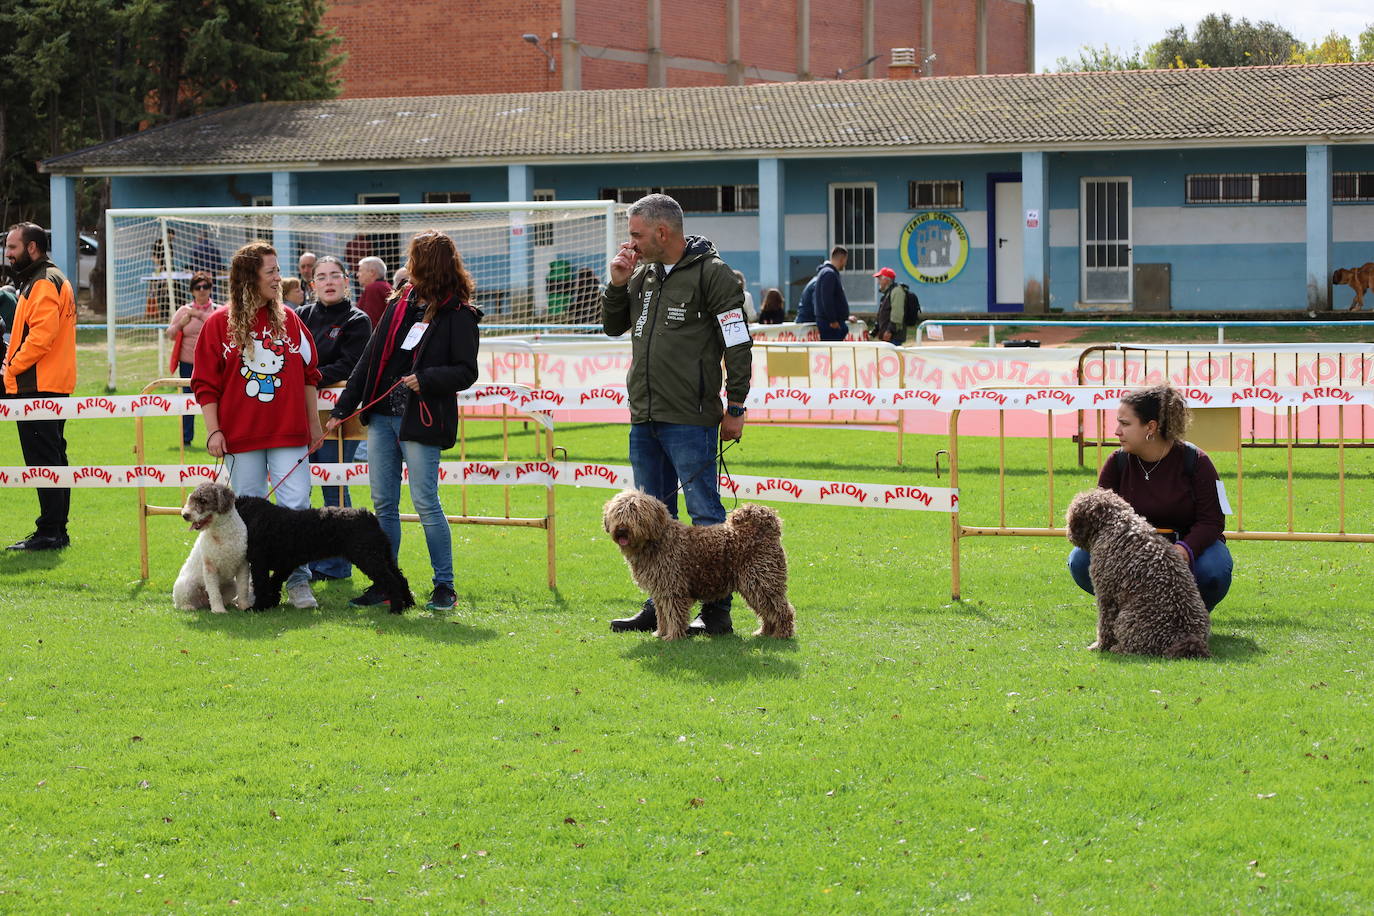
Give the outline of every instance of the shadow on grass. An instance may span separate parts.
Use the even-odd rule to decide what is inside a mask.
[[[1224,634],[1218,634],[1214,632],[1210,638],[1209,643],[1214,659],[1223,661],[1240,662],[1253,660],[1258,656],[1265,655],[1266,651],[1253,640],[1247,637]]]
[[[9,550],[0,550],[0,575],[26,573],[41,570],[51,570],[63,565],[62,550],[31,551]]]
[[[346,605],[342,607],[328,606],[315,609],[298,609],[284,605],[263,612],[240,611],[232,607],[226,615],[214,614],[208,611],[181,612],[186,627],[199,631],[214,631],[231,638],[252,640],[275,639],[287,631],[314,627],[327,623],[372,629],[381,637],[397,636],[417,637],[448,645],[471,645],[495,640],[499,634],[492,629],[467,625],[463,621],[420,609],[409,609],[405,614],[393,615],[383,607],[356,609]]]
[[[710,637],[692,637],[673,642],[666,642],[645,634],[643,639],[622,653],[622,657],[637,662],[650,673],[662,676],[678,677],[685,673],[709,683],[763,680],[794,679],[800,677],[800,665],[785,656],[799,651],[797,640],[780,640],[767,637],[742,637],[738,635]]]

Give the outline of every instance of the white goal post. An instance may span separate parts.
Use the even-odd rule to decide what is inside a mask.
[[[266,240],[278,250],[283,278],[296,275],[302,252],[340,257],[354,279],[352,295],[357,302],[356,263],[364,257],[380,257],[389,275],[403,265],[409,240],[416,233],[437,228],[453,238],[476,285],[476,303],[485,313],[484,331],[573,330],[600,322],[591,302],[620,243],[627,236],[626,206],[610,200],[590,201],[523,201],[474,203],[113,209],[106,211],[107,355],[107,390],[140,389],[148,380],[168,375],[171,344],[163,334],[174,310],[191,299],[190,278],[199,271],[212,275],[214,303],[224,305],[228,296],[228,266],[236,249],[252,240]]]

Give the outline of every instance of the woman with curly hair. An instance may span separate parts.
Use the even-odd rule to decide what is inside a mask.
[[[1169,529],[1174,548],[1186,560],[1195,577],[1202,599],[1209,611],[1225,597],[1231,584],[1233,564],[1223,533],[1225,519],[1221,505],[1219,475],[1207,454],[1184,439],[1192,415],[1183,397],[1169,385],[1130,391],[1121,401],[1117,414],[1117,435],[1122,447],[1110,456],[1099,472],[1098,486],[1116,492],[1156,528]],[[1092,595],[1088,553],[1076,546],[1069,556],[1068,564],[1075,583]]]
[[[212,457],[224,457],[236,495],[266,497],[272,480],[278,504],[288,508],[310,508],[311,475],[309,468],[299,469],[311,446],[322,439],[317,403],[319,373],[314,339],[294,311],[284,307],[279,298],[281,277],[276,250],[261,240],[241,247],[234,256],[229,271],[229,304],[211,314],[202,328],[196,346],[191,386],[207,422],[206,449]],[[287,578],[288,599],[298,608],[316,608],[308,569],[302,565]]]
[[[450,528],[439,498],[438,469],[441,452],[456,444],[458,423],[457,393],[471,386],[478,377],[478,324],[483,314],[472,303],[474,285],[452,240],[439,231],[426,231],[411,240],[406,267],[410,282],[395,290],[325,427],[331,432],[361,406],[363,423],[368,426],[368,453],[371,494],[377,517],[397,554],[401,537],[399,503],[403,461],[408,470],[411,499],[422,524],[433,574],[434,590],[426,608],[440,611],[451,610],[456,603]],[[352,602],[356,607],[386,603],[386,595],[373,586]]]

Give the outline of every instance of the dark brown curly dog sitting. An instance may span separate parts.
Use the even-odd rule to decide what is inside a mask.
[[[1098,608],[1097,640],[1089,649],[1135,654],[1160,655],[1169,658],[1209,658],[1210,618],[1186,559],[1118,494],[1105,488],[1082,492],[1073,499],[1067,511],[1068,540],[1091,554],[1090,573]]]
[[[303,509],[282,508],[260,497],[238,496],[235,505],[247,528],[247,553],[255,599],[252,610],[262,610],[279,605],[282,586],[293,569],[304,564],[340,555],[355,565],[388,596],[391,613],[399,614],[415,603],[408,584],[393,556],[390,544],[374,514],[363,509],[334,507]]]
[[[636,583],[652,598],[657,611],[657,635],[666,640],[685,637],[694,602],[724,599],[737,591],[762,622],[755,634],[786,639],[794,636],[795,611],[787,598],[787,564],[780,540],[782,523],[774,510],[750,503],[731,511],[722,525],[686,526],[671,518],[663,502],[638,490],[627,490],[613,497],[604,507],[603,526],[622,551]]]

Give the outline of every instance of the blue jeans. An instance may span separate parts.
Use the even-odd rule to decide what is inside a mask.
[[[321,446],[310,458],[311,464],[353,463],[360,441],[344,439],[341,458],[339,443],[336,438],[330,437],[325,439]],[[333,557],[309,563],[310,572],[334,578],[349,578],[352,572],[352,566],[344,557]],[[328,485],[320,487],[324,506],[351,506],[351,496],[347,486]]]
[[[194,415],[187,414],[182,416],[182,433],[183,443],[189,445],[194,439]],[[179,360],[179,377],[187,379],[192,378],[193,363]],[[182,389],[186,393],[191,393],[190,387]]]
[[[230,484],[236,495],[266,497],[269,490],[268,481],[278,485],[274,494],[277,504],[285,508],[300,509],[310,508],[311,474],[304,459],[308,450],[303,446],[294,448],[277,448],[224,455],[230,478]],[[287,587],[310,582],[310,571],[305,564],[291,571],[286,582]]]
[[[450,527],[439,499],[438,483],[439,447],[398,439],[402,417],[372,414],[368,426],[368,447],[370,487],[375,512],[392,546],[393,556],[398,554],[401,537],[399,505],[403,460],[409,472],[410,495],[423,528],[435,585],[453,585],[454,579]]]
[[[663,502],[674,519],[678,518],[677,486],[683,480],[682,493],[693,525],[713,525],[724,523],[726,514],[720,499],[716,461],[719,445],[719,427],[652,422],[632,424],[629,439],[629,455],[636,487]],[[708,604],[730,610],[731,598]]]
[[[1222,601],[1228,592],[1232,581],[1233,561],[1225,542],[1216,541],[1194,560],[1193,571],[1202,600],[1209,611]],[[1068,557],[1068,566],[1075,583],[1090,595],[1094,593],[1089,573],[1090,553],[1075,546]]]

